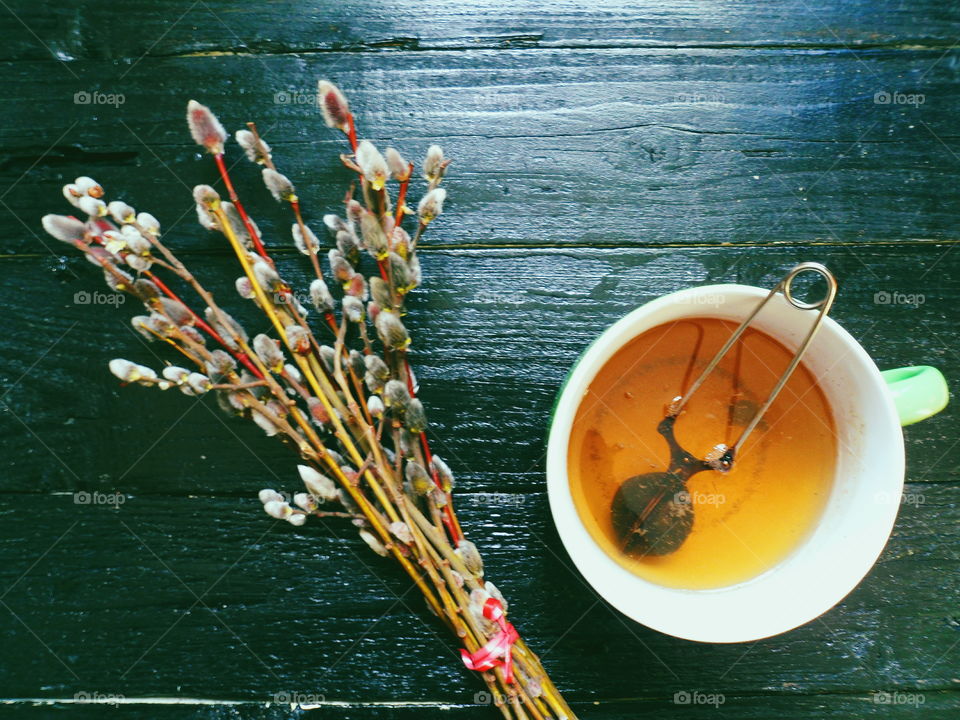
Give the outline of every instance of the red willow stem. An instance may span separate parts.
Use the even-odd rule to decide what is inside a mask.
[[[447,503],[444,507],[444,516],[442,520],[455,545],[463,537],[462,532],[451,507],[452,498],[447,492]],[[401,182],[398,194],[396,224],[399,225],[403,216],[403,206],[410,177],[405,181]],[[348,130],[347,135],[352,151],[356,154],[357,146],[356,132],[353,114],[348,113]],[[403,358],[405,367],[407,384],[411,397],[416,397],[413,381],[413,375],[405,352]],[[420,436],[427,465],[430,468],[432,457],[426,435],[423,431]],[[382,279],[389,284],[390,280],[384,260],[378,260],[378,266]],[[439,474],[431,467],[430,469],[435,486],[442,490],[442,485],[439,479]],[[361,173],[361,183],[366,182]],[[412,175],[413,164],[409,164]]]
[[[357,142],[356,129],[352,112],[347,115],[348,123],[348,140],[352,150],[355,153],[357,149]]]
[[[303,220],[299,200],[291,199],[289,204],[295,216],[296,221],[302,236],[305,244],[307,241],[307,230]],[[323,280],[323,274],[316,252],[311,252],[309,256],[317,278]],[[336,335],[338,328],[335,317],[332,312],[326,312],[324,316],[327,323]],[[248,125],[255,133],[255,127],[253,123],[248,123]],[[272,161],[269,165],[273,166]]]
[[[444,508],[444,516],[442,520],[455,546],[463,537],[462,532],[452,509],[452,498],[449,493],[445,493],[447,497],[447,502]],[[425,457],[425,461],[430,469],[434,483],[437,487],[443,491],[437,471],[431,467],[432,461],[432,456],[425,432],[421,432],[420,437]]]
[[[452,510],[452,496],[444,491],[447,496],[447,503],[444,507],[444,514],[443,521],[455,545],[463,536],[460,527]],[[425,431],[419,434],[424,454],[425,463],[431,474],[434,483],[437,488],[443,491],[438,472],[432,466],[432,455]],[[402,356],[405,371],[407,388],[412,398],[416,398],[416,392],[413,380],[413,373],[405,351]]]
[[[250,360],[246,353],[232,350],[226,341],[200,316],[195,312],[152,272],[146,271],[145,273],[156,286],[166,295],[182,305],[193,318],[196,325],[227,350],[255,376],[261,380],[265,377]]]
[[[229,176],[224,160],[223,153],[217,153],[213,155],[222,180],[228,192],[231,201],[237,210],[258,254],[272,265],[274,263],[267,253],[243,206],[240,201]]]
[[[192,317],[196,325],[227,350],[253,374],[259,379],[263,379],[263,375],[252,363],[247,355],[241,351],[234,351],[222,337],[200,316],[195,312],[154,273],[149,270],[142,272],[169,298],[181,304]],[[116,229],[109,223],[98,218],[94,222],[101,231],[106,231]],[[103,235],[95,235],[96,243],[103,246]]]

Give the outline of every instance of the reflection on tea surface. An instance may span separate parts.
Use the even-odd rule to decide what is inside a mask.
[[[662,473],[671,459],[667,443],[657,429],[672,398],[681,395],[736,328],[737,324],[712,318],[697,318],[658,326],[629,342],[600,370],[581,402],[572,430],[568,462],[572,495],[582,521],[604,550],[632,572],[659,585],[692,589],[717,588],[745,581],[776,565],[804,540],[818,521],[832,487],[838,447],[832,413],[824,394],[807,368],[801,364],[739,452],[730,472],[707,471],[697,474],[676,488],[681,504],[692,504],[692,528],[677,550],[660,556],[635,551],[642,543],[625,546],[611,519],[611,505],[619,487],[629,478],[647,473]],[[782,344],[758,330],[748,329],[693,397],[675,423],[676,439],[683,448],[702,459],[718,442],[733,445],[793,356]]]

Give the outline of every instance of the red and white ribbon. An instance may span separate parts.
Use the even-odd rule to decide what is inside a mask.
[[[501,603],[496,599],[492,597],[486,600],[483,606],[483,616],[487,619],[497,623],[501,629],[483,646],[472,654],[461,648],[461,655],[464,663],[468,669],[479,671],[487,671],[499,666],[503,666],[505,682],[509,684],[514,682],[512,663],[512,646],[519,639],[519,635],[512,624],[506,621]]]

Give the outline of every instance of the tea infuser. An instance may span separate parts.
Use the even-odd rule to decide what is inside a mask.
[[[804,262],[793,267],[756,307],[724,344],[685,393],[673,399],[657,429],[669,445],[670,457],[668,471],[641,474],[625,480],[614,496],[611,509],[613,526],[621,540],[621,548],[624,553],[637,556],[667,555],[678,549],[689,535],[693,525],[693,506],[685,483],[695,474],[706,470],[729,471],[740,448],[759,423],[795,370],[833,304],[837,290],[837,281],[824,265],[814,262]],[[813,325],[797,349],[791,361],[767,397],[732,446],[718,443],[704,459],[698,459],[679,445],[673,432],[676,420],[689,401],[773,296],[780,292],[791,306],[800,310],[820,310]],[[808,271],[818,274],[826,281],[827,291],[824,297],[814,302],[803,301],[793,295],[792,285],[797,276]]]

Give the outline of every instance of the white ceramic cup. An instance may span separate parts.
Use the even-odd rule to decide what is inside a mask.
[[[574,365],[557,400],[548,440],[547,479],[551,511],[563,542],[575,565],[598,593],[627,616],[651,628],[681,638],[706,642],[744,642],[779,634],[819,617],[846,596],[870,570],[890,535],[900,503],[904,477],[904,448],[900,419],[884,378],[864,349],[838,323],[827,317],[802,359],[818,380],[833,410],[838,437],[838,457],[832,491],[819,522],[804,542],[780,563],[748,581],[719,589],[689,590],[659,586],[632,573],[606,554],[586,529],[573,502],[568,475],[568,453],[571,430],[578,407],[595,375],[621,347],[650,328],[684,318],[709,316],[741,322],[770,291],[754,287],[730,284],[691,288],[660,297],[629,313],[600,335]],[[797,310],[778,292],[751,324],[795,350],[808,332],[818,311]],[[649,398],[650,402],[665,404],[670,398]]]

